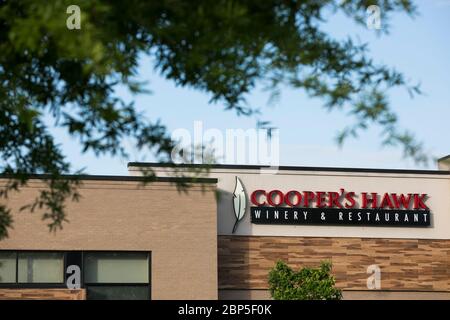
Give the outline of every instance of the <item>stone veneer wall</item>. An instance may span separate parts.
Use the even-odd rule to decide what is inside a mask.
[[[218,236],[218,247],[219,289],[268,289],[267,281],[268,273],[278,259],[286,261],[291,267],[298,268],[305,266],[318,266],[321,260],[331,260],[333,264],[333,273],[336,278],[336,285],[345,290],[367,290],[367,267],[372,264],[378,264],[381,269],[381,289],[396,291],[440,291],[450,292],[450,240],[385,239],[357,238],[294,237],[240,236]]]
[[[71,289],[0,289],[0,300],[86,300],[86,293],[84,289],[77,289],[79,290]]]

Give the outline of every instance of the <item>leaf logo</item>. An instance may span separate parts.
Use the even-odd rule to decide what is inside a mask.
[[[236,176],[236,183],[235,188],[233,194],[233,207],[236,219],[232,232],[233,233],[236,231],[238,223],[244,217],[246,210],[247,203],[246,198],[246,194],[242,183],[240,179]]]

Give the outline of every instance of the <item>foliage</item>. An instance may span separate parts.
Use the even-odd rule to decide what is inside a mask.
[[[272,297],[276,300],[340,300],[342,296],[341,290],[335,287],[335,280],[331,273],[332,266],[330,262],[323,261],[319,268],[303,268],[297,272],[293,270],[287,264],[282,261],[277,261],[276,266],[269,272],[269,284]]]
[[[322,98],[327,109],[342,108],[356,117],[355,125],[344,129],[338,140],[341,144],[347,136],[355,136],[370,124],[380,125],[384,130],[383,143],[403,146],[406,155],[420,162],[426,160],[421,147],[409,133],[398,131],[395,116],[388,103],[385,92],[392,87],[402,87],[417,93],[417,88],[408,84],[401,73],[382,65],[378,65],[369,58],[366,45],[350,40],[336,40],[320,29],[332,13],[343,13],[360,24],[364,23],[365,10],[373,1],[303,0],[193,1],[170,0],[152,1],[126,0],[60,0],[48,1],[20,0],[14,1],[0,0],[0,171],[12,178],[3,188],[2,196],[19,189],[34,174],[48,173],[46,182],[50,191],[40,194],[37,201],[46,211],[45,216],[52,230],[61,227],[65,214],[63,201],[76,194],[77,183],[65,175],[74,171],[55,141],[50,128],[59,128],[78,140],[82,151],[128,158],[124,142],[134,145],[138,151],[152,151],[159,161],[168,162],[174,146],[164,125],[158,121],[146,119],[130,101],[125,101],[115,93],[119,85],[136,94],[145,93],[144,84],[137,81],[139,61],[142,56],[150,56],[158,73],[180,86],[192,88],[209,94],[212,102],[220,102],[239,115],[258,115],[258,110],[246,103],[246,96],[259,84],[263,84],[275,97],[283,84],[306,91],[310,96]],[[390,12],[416,13],[410,0],[379,0],[384,25]],[[81,8],[81,30],[67,30],[67,7],[74,4]],[[12,222],[9,207],[0,206],[0,239],[5,237]]]

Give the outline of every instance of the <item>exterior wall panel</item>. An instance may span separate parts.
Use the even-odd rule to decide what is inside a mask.
[[[319,168],[312,170],[283,168],[275,172],[269,172],[259,169],[248,169],[230,166],[229,168],[212,168],[209,173],[209,177],[219,179],[217,187],[220,195],[218,202],[218,235],[294,237],[347,237],[393,239],[450,239],[450,171],[430,171],[414,173],[407,170],[388,170],[358,171],[358,169],[327,170]],[[233,210],[233,193],[237,176],[243,182],[248,201],[252,192],[259,189],[270,190],[278,189],[284,192],[291,190],[310,191],[338,191],[342,188],[348,191],[353,191],[358,194],[364,192],[375,192],[381,195],[385,193],[423,193],[428,194],[427,204],[431,212],[431,226],[419,228],[411,227],[385,227],[314,225],[274,225],[252,224],[248,207],[247,212],[234,233],[232,232],[235,221],[235,216]],[[158,176],[170,176],[173,172],[172,168],[156,167],[154,169]],[[129,168],[130,175],[141,175],[140,168],[131,166]]]
[[[400,291],[423,291],[450,292],[450,240],[385,239],[349,238],[273,237],[239,236],[219,236],[218,246],[219,262],[219,289],[241,289],[252,290],[268,288],[268,273],[278,259],[282,259],[295,269],[305,266],[318,266],[322,260],[331,260],[333,264],[333,273],[336,278],[336,286],[344,290],[367,290],[367,266],[374,264],[380,265],[381,271],[381,290]]]
[[[64,223],[64,229],[50,234],[45,221],[40,220],[42,212],[19,212],[19,208],[33,199],[42,185],[39,181],[34,180],[18,193],[10,193],[7,204],[13,208],[14,229],[10,230],[9,238],[0,242],[0,250],[48,250],[151,251],[152,255],[151,276],[151,299],[217,299],[217,228],[215,192],[214,186],[209,185],[204,188],[195,185],[189,189],[188,193],[178,192],[175,186],[165,182],[155,182],[143,187],[139,182],[123,181],[85,181],[80,189],[81,198],[79,202],[67,202],[68,223]]]
[[[218,221],[219,299],[268,299],[268,272],[279,258],[295,268],[306,266],[318,266],[321,260],[331,260],[338,287],[344,289],[344,298],[353,299],[365,298],[382,299],[449,298],[450,292],[450,171],[392,170],[333,168],[282,167],[277,171],[269,171],[257,166],[218,165],[211,168],[209,177],[218,178]],[[427,227],[317,225],[254,224],[250,220],[250,194],[256,190],[262,190],[338,191],[342,188],[360,195],[364,192],[375,192],[380,196],[385,193],[408,194],[428,194],[427,202],[431,213],[431,225]],[[233,227],[236,221],[233,205],[233,196],[237,176],[242,183],[247,197],[247,211],[233,234]],[[381,269],[381,290],[367,290],[367,266],[377,264]],[[159,176],[171,176],[173,169],[162,165],[142,164],[129,164],[129,174],[140,176],[142,166],[152,167]],[[354,211],[362,210],[357,206]]]
[[[43,289],[0,289],[0,300],[86,300],[86,293],[84,289],[75,290],[67,289]]]

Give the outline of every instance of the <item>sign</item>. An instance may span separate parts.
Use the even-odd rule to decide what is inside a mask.
[[[428,199],[427,194],[411,193],[388,193],[364,192],[358,193],[341,188],[337,191],[310,191],[292,190],[284,191],[276,189],[272,190],[259,189],[253,191],[250,195],[250,222],[256,224],[307,225],[378,226],[409,227],[427,227],[431,225],[431,213],[426,203]],[[233,202],[236,220],[232,233],[236,230],[237,224],[244,217],[246,206],[242,203],[247,200],[242,182],[236,176],[236,185],[233,195]]]
[[[298,225],[339,225],[362,226],[396,226],[403,227],[407,226],[418,227],[425,227],[430,225],[430,215],[429,211],[407,210],[395,211],[397,210],[378,210],[368,209],[364,210],[342,209],[329,208],[325,209],[315,208],[295,208],[273,207],[250,207],[251,218],[251,222],[255,224],[275,224]]]

